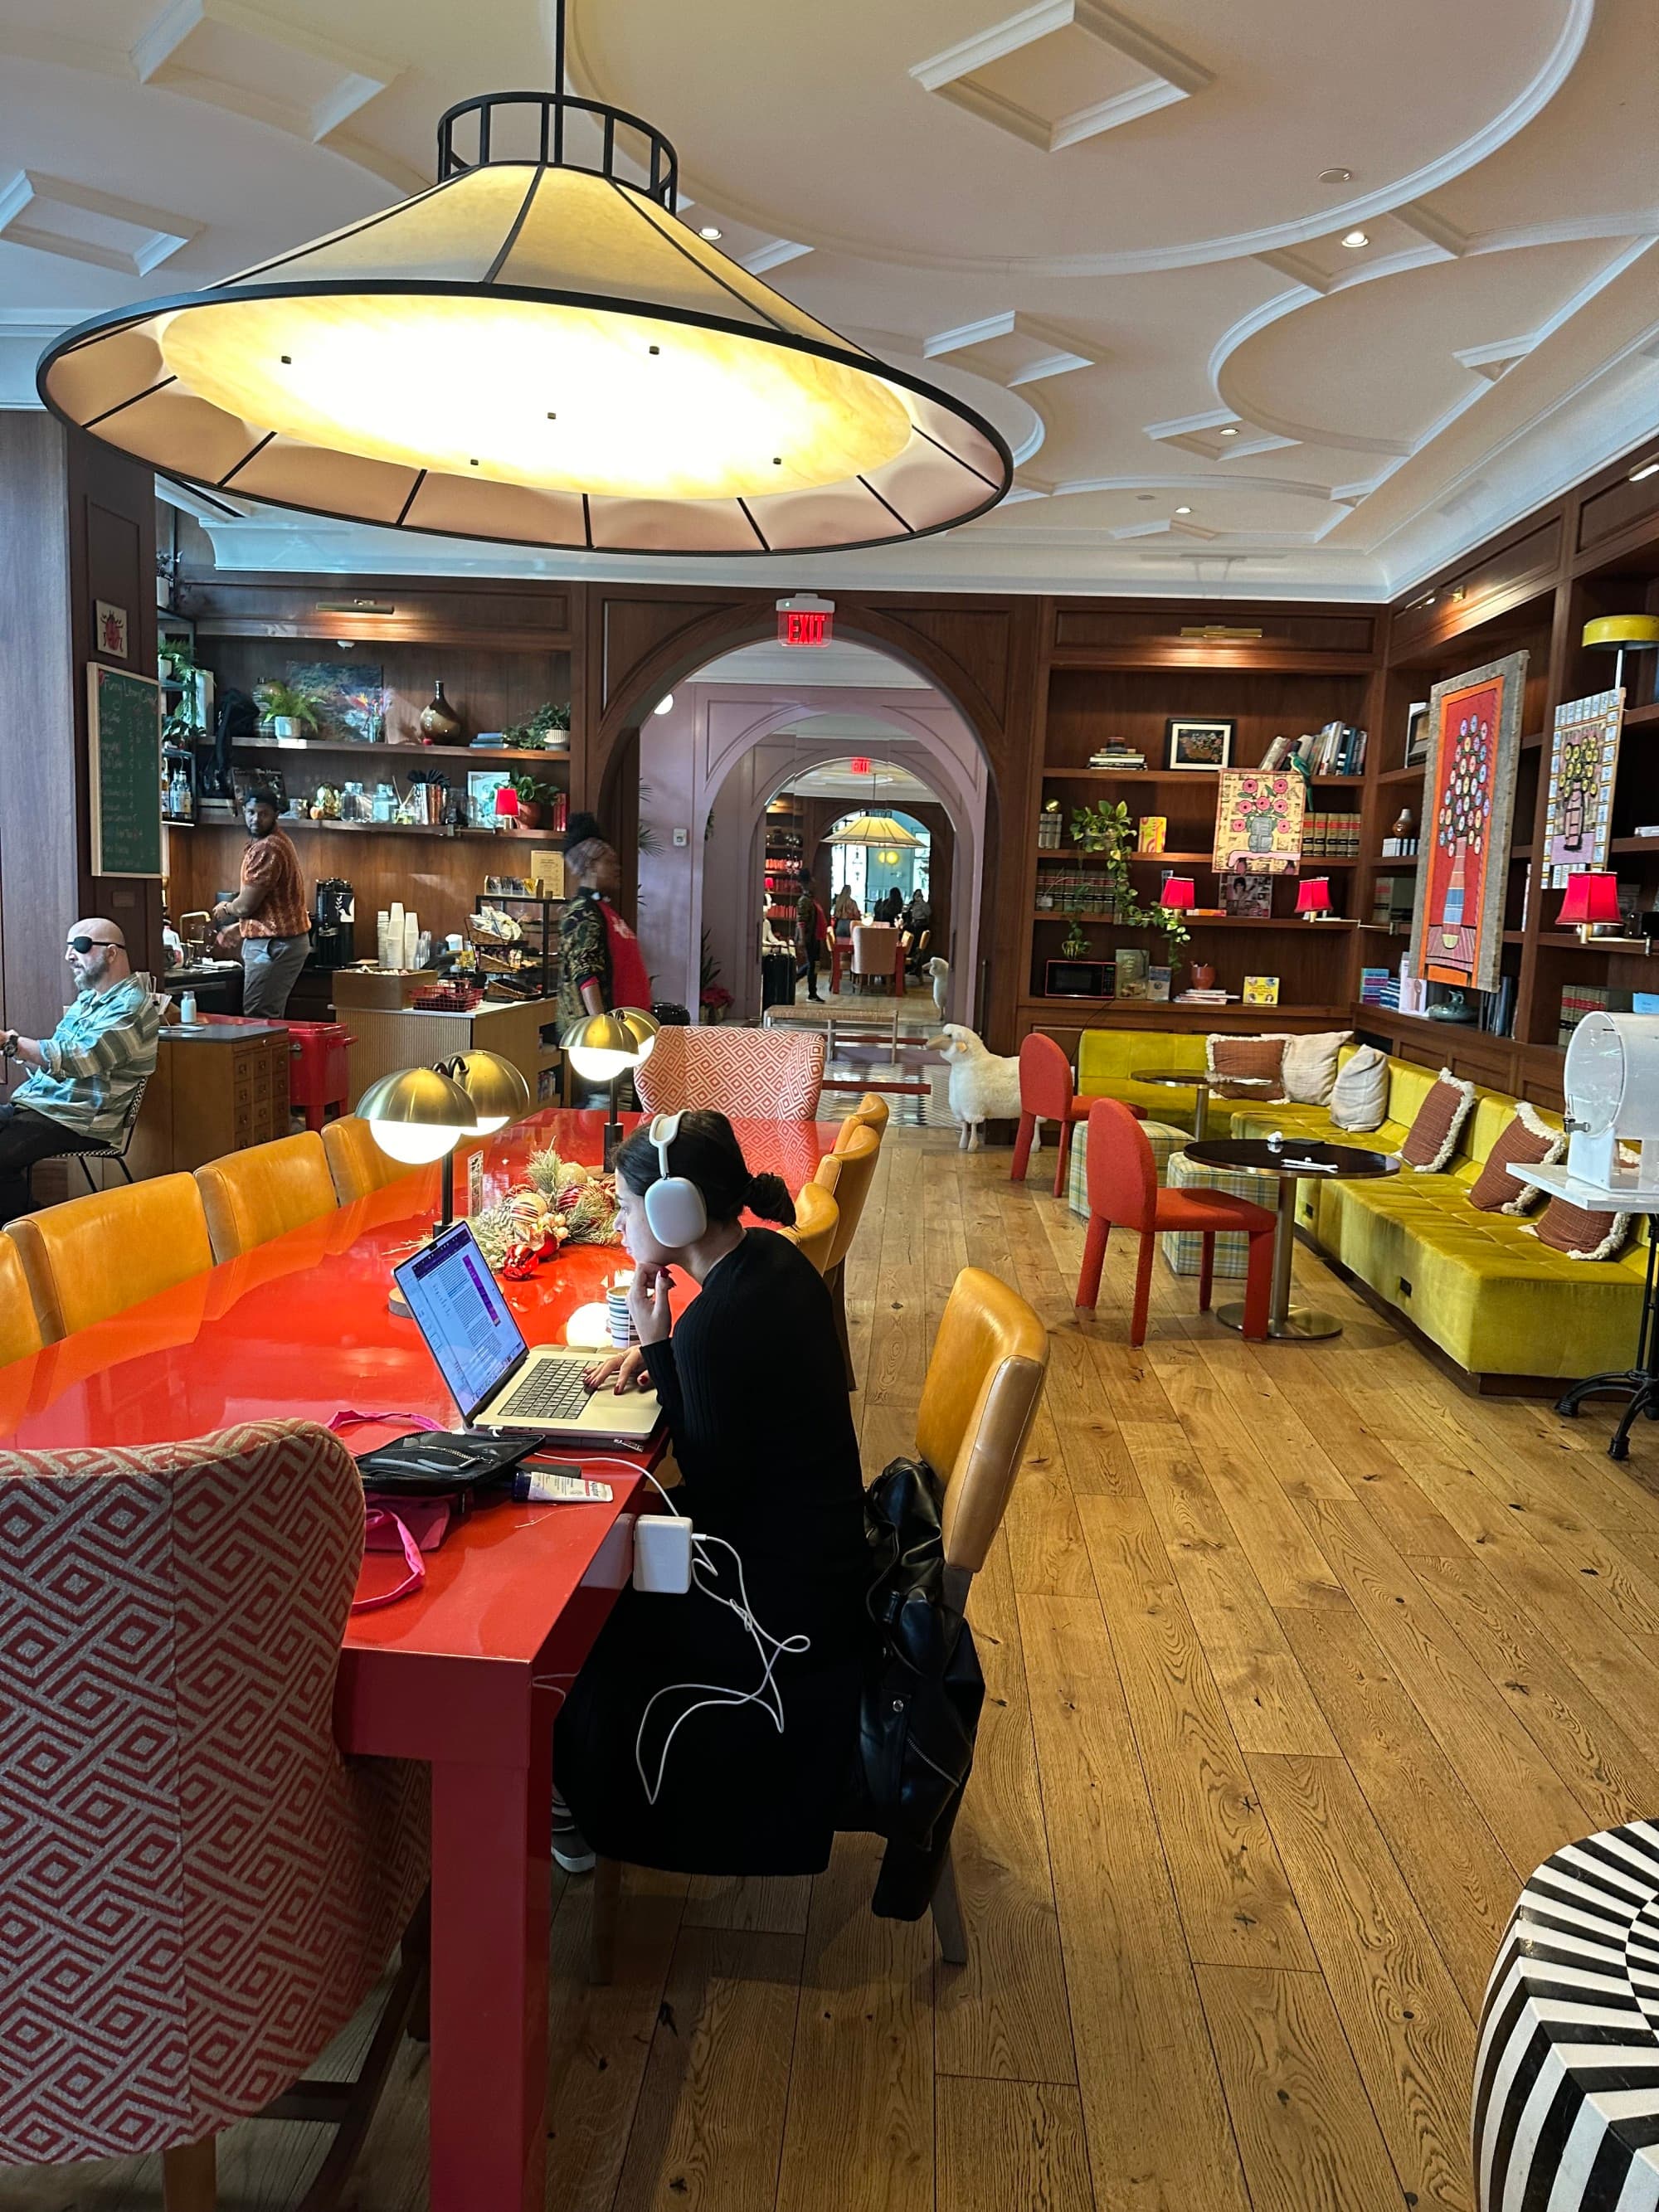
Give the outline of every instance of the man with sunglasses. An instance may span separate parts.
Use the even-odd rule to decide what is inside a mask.
[[[0,1109],[0,1222],[9,1221],[33,1205],[29,1177],[36,1160],[66,1152],[99,1148],[119,1139],[137,1086],[155,1068],[160,1020],[159,1003],[143,981],[133,975],[119,927],[102,917],[77,921],[69,933],[66,952],[78,994],[48,1039],[31,1039],[13,1030],[0,1030],[0,1054],[28,1072]]]

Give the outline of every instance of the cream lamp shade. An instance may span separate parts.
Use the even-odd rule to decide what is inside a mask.
[[[475,1109],[474,1133],[487,1134],[501,1128],[528,1110],[532,1103],[529,1084],[519,1066],[494,1053],[480,1049],[467,1052],[443,1066],[442,1072],[450,1075],[467,1094]]]
[[[624,112],[567,95],[514,92],[460,102],[440,122],[438,183],[398,204],[209,287],[118,309],[64,333],[41,357],[40,396],[60,417],[173,478],[276,505],[407,531],[599,552],[760,556],[902,541],[959,525],[997,504],[1012,483],[1011,452],[995,428],[958,400],[870,354],[796,307],[677,217],[678,157],[662,134]]]
[[[918,848],[921,840],[890,815],[866,814],[856,817],[823,842],[835,848],[854,847],[881,848],[899,850]]]
[[[592,1082],[610,1082],[639,1063],[644,1056],[639,1038],[620,1013],[606,1012],[590,1015],[568,1030],[562,1042],[577,1073]]]
[[[409,1164],[428,1164],[452,1152],[459,1143],[477,1133],[477,1109],[471,1097],[451,1077],[430,1066],[416,1066],[390,1073],[369,1086],[359,1100],[356,1110],[368,1123],[378,1146],[391,1157]]]

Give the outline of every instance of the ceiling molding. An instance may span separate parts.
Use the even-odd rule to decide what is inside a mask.
[[[1460,258],[1468,251],[1473,240],[1421,200],[1405,203],[1391,210],[1394,218],[1441,249],[1449,258]]]
[[[172,0],[133,43],[129,59],[138,81],[240,114],[313,143],[321,143],[398,78],[401,66],[274,17],[269,10],[234,0]]]
[[[921,345],[925,360],[951,356],[1012,389],[1098,364],[1102,354],[1063,328],[1020,311],[1008,310],[928,337]]]
[[[0,186],[0,240],[64,258],[88,264],[133,276],[143,276],[199,234],[203,227],[181,216],[21,167]]]

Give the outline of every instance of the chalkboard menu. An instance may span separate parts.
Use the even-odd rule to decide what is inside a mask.
[[[89,728],[92,872],[94,875],[158,878],[164,874],[159,684],[155,679],[91,662],[88,665]]]

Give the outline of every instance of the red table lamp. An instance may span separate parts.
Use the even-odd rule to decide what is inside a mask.
[[[1570,877],[1558,918],[1559,926],[1576,926],[1582,941],[1589,941],[1599,925],[1620,922],[1616,876],[1608,871],[1586,870],[1575,872]]]
[[[1193,878],[1171,874],[1165,878],[1160,894],[1160,904],[1168,908],[1184,911],[1192,909],[1195,905],[1195,889]]]
[[[520,810],[519,794],[510,784],[502,784],[495,792],[494,810],[497,817],[516,821]]]
[[[1316,921],[1330,914],[1332,907],[1328,878],[1312,878],[1299,882],[1296,911],[1297,915],[1310,921]]]

